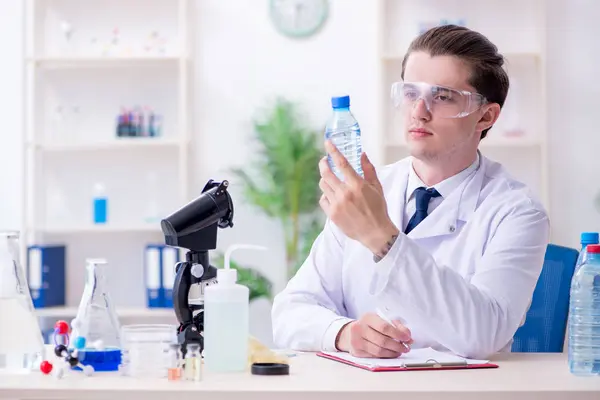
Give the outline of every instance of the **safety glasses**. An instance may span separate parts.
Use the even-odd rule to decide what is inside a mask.
[[[394,106],[403,110],[412,109],[421,98],[424,102],[427,109],[431,114],[441,118],[461,118],[469,115],[477,110],[483,105],[487,103],[485,97],[478,93],[474,93],[437,85],[432,85],[422,82],[394,82],[391,88],[391,96]]]

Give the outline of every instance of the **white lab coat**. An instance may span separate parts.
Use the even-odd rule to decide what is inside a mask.
[[[449,351],[465,357],[484,358],[497,351],[509,351],[514,333],[523,322],[540,272],[549,238],[549,221],[543,206],[532,196],[527,187],[512,178],[501,165],[480,155],[481,161],[476,172],[466,179],[408,235],[401,233],[389,253],[378,263],[374,263],[372,253],[359,242],[348,238],[329,220],[313,245],[310,254],[296,275],[275,298],[272,313],[274,340],[278,347],[309,351],[335,351],[335,338],[343,325],[379,308],[390,318],[402,321],[410,330],[414,341],[413,348],[430,346],[441,351]],[[402,230],[408,173],[411,163],[408,157],[378,171],[392,221]]]

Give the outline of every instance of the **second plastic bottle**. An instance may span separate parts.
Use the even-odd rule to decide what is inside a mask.
[[[600,245],[588,245],[587,249],[588,253],[587,259],[581,266],[572,279],[570,295],[568,355],[570,372],[576,375],[581,376],[600,375]]]
[[[580,267],[587,259],[587,245],[599,244],[599,232],[582,232],[580,238],[581,248],[579,256],[577,260],[575,269],[574,274],[577,272]]]

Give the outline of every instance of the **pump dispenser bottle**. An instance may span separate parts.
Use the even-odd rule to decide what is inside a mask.
[[[215,372],[238,372],[246,370],[248,366],[249,319],[249,289],[245,286],[237,284],[237,270],[230,268],[230,256],[233,251],[239,249],[248,249],[267,250],[260,246],[239,244],[229,247],[225,253],[224,268],[217,270],[217,284],[206,287],[204,295],[204,350],[205,366],[208,371]]]

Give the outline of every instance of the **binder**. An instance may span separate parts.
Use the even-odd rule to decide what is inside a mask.
[[[163,296],[162,307],[169,308],[173,308],[173,287],[175,275],[175,269],[176,263],[178,263],[180,259],[178,249],[173,247],[163,246],[162,249],[162,292]]]
[[[373,372],[407,371],[426,370],[446,370],[469,369],[481,369],[498,368],[497,364],[491,363],[487,360],[473,360],[451,355],[436,351],[430,348],[423,349],[413,349],[408,353],[396,359],[367,359],[354,357],[346,353],[330,352],[317,352],[317,356]]]
[[[162,273],[161,262],[161,245],[147,245],[145,249],[144,260],[146,289],[147,307],[152,308],[156,308],[161,307],[163,303],[163,299],[161,277]]]
[[[27,280],[34,307],[39,308],[61,306],[65,306],[65,260],[66,246],[52,246],[32,245],[27,248]]]

